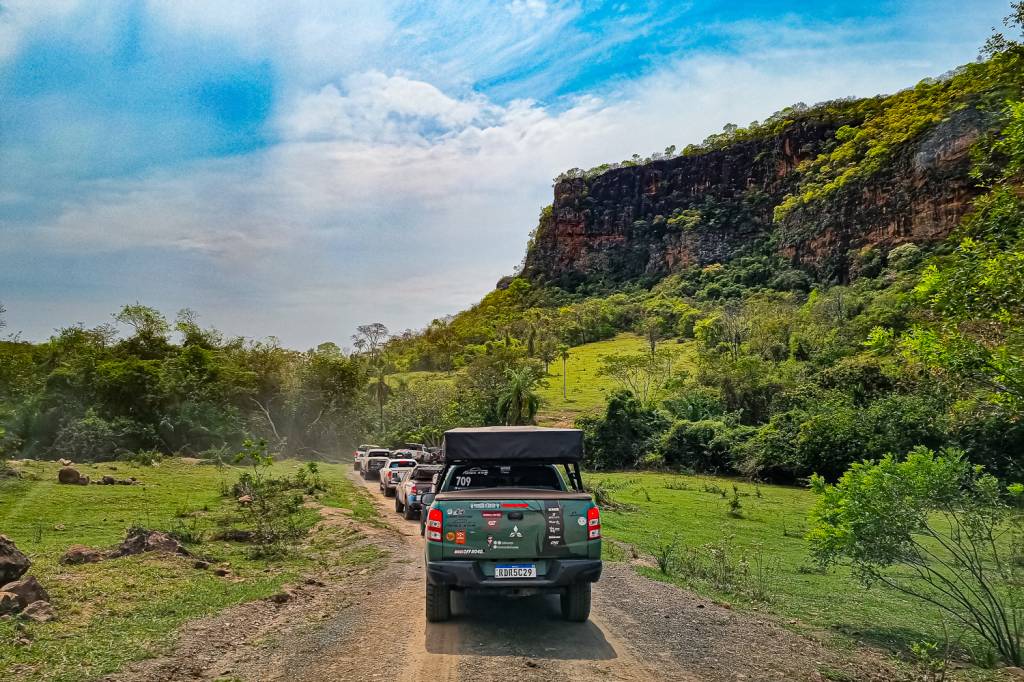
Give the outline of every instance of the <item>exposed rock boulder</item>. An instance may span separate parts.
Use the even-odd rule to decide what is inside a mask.
[[[151,531],[143,529],[132,529],[126,538],[121,544],[110,556],[113,558],[140,554],[153,551],[177,554],[186,556],[190,553],[177,541],[165,533],[158,531]]]
[[[0,587],[0,592],[14,594],[17,598],[21,608],[25,608],[30,604],[37,601],[44,601],[48,602],[50,598],[47,592],[33,575],[21,580],[11,582]]]
[[[65,467],[71,466],[73,463],[72,461],[64,458],[59,458],[58,463]]]
[[[28,569],[31,565],[31,562],[25,554],[20,551],[10,539],[3,535],[0,535],[0,584],[5,584],[19,579]]]
[[[4,615],[17,613],[21,610],[21,606],[17,596],[12,593],[4,592],[0,591],[0,616]]]
[[[82,476],[78,470],[69,466],[63,466],[58,472],[58,482],[62,484],[66,484],[70,485],[75,484],[79,484],[82,478]]]
[[[42,623],[51,621],[56,619],[57,615],[52,605],[46,601],[39,600],[31,603],[21,612],[21,617],[33,621]]]
[[[102,551],[83,545],[72,545],[65,553],[60,560],[60,564],[71,565],[76,565],[88,563],[93,563],[101,561],[105,556]]]

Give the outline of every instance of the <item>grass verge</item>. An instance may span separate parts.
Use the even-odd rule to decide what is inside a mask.
[[[63,486],[56,483],[57,464],[36,462],[18,465],[25,477],[0,482],[0,531],[9,536],[34,562],[30,570],[48,590],[60,619],[46,625],[0,620],[0,679],[64,681],[92,679],[117,670],[130,662],[161,653],[181,623],[242,603],[266,597],[309,570],[330,565],[371,563],[380,555],[371,547],[349,548],[354,535],[339,528],[327,528],[310,535],[299,550],[271,560],[255,559],[249,547],[241,543],[208,540],[184,544],[197,555],[230,566],[231,577],[219,577],[208,571],[194,569],[189,558],[149,554],[78,566],[61,566],[58,559],[72,543],[108,548],[123,539],[126,528],[134,525],[180,532],[186,537],[212,536],[213,516],[234,503],[221,496],[222,489],[236,479],[240,469],[200,464],[192,460],[171,459],[149,468],[118,463],[79,467],[95,480],[106,473],[139,478],[141,486]],[[368,518],[366,493],[347,481],[341,465],[321,465],[322,476],[330,483],[330,500],[345,500],[354,518]],[[299,465],[293,461],[274,464],[274,473],[292,473]],[[312,526],[318,516],[311,509],[306,521]]]

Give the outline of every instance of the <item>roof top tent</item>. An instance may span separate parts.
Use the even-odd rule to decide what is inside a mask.
[[[445,432],[442,447],[446,465],[458,462],[501,463],[513,462],[544,464],[562,464],[571,484],[578,490],[583,491],[583,485],[579,464],[584,454],[582,431],[577,429],[549,428],[530,426],[499,426],[495,427],[459,428]]]

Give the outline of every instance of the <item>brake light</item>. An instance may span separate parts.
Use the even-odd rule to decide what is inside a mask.
[[[442,542],[442,537],[443,515],[440,509],[435,508],[431,508],[428,513],[426,525],[426,536],[428,541],[438,542]]]
[[[601,525],[599,509],[595,506],[588,509],[587,514],[588,540],[601,539]]]

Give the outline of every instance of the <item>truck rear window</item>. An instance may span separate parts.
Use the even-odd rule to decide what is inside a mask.
[[[502,487],[553,490],[563,490],[562,480],[557,471],[550,465],[511,465],[507,466],[462,466],[454,468],[448,479],[447,490],[461,490]]]
[[[433,476],[441,472],[441,467],[431,467],[427,468],[423,467],[417,467],[412,474],[414,480],[423,481],[427,481],[432,480]]]

